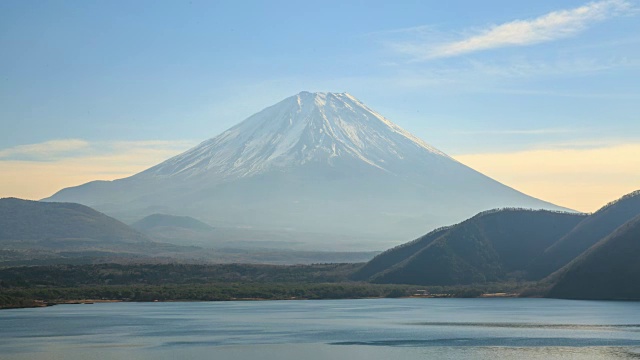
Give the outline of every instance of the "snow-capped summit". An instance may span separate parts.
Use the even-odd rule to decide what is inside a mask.
[[[97,181],[60,191],[47,200],[79,202],[125,220],[136,220],[153,213],[193,216],[217,227],[252,229],[246,240],[274,240],[291,244],[312,243],[310,247],[323,250],[344,249],[348,241],[358,250],[381,249],[411,239],[436,227],[461,221],[483,210],[501,207],[515,207],[561,209],[555,205],[530,197],[489,178],[458,162],[398,126],[347,93],[317,93],[301,92],[259,112],[217,136],[136,175],[115,181]]]
[[[224,178],[252,176],[274,168],[301,165],[311,162],[324,162],[330,165],[338,160],[353,159],[385,171],[393,171],[394,162],[406,162],[418,159],[426,153],[447,156],[369,108],[348,93],[317,93],[301,92],[259,112],[234,127],[186,152],[164,162],[146,171],[144,175],[169,176],[191,176],[208,172]]]

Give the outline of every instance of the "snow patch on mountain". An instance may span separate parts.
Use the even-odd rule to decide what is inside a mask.
[[[207,173],[223,178],[246,177],[262,173],[271,169],[302,165],[312,162],[323,162],[331,165],[338,159],[358,160],[378,169],[390,171],[386,164],[423,157],[425,153],[450,158],[372,110],[348,93],[317,93],[301,92],[261,111],[216,137],[206,141],[186,152],[168,160],[139,175],[165,177],[182,176],[187,177]]]

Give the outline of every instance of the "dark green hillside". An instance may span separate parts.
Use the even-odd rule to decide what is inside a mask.
[[[130,225],[135,229],[143,232],[162,227],[174,227],[192,230],[195,231],[209,231],[214,229],[211,226],[194,218],[187,216],[178,216],[163,214],[152,214]]]
[[[372,276],[389,268],[398,263],[403,261],[425,247],[448,231],[452,227],[444,227],[435,230],[413,241],[395,247],[380,254],[366,264],[351,276],[353,280],[367,280]]]
[[[640,299],[640,215],[619,228],[612,234],[599,242],[559,271],[550,276],[549,282],[555,283],[547,295],[549,297],[575,299]]]
[[[553,212],[540,210],[505,209],[481,213],[468,220],[443,231],[440,236],[428,242],[425,246],[398,262],[398,250],[392,250],[379,255],[375,260],[379,265],[385,261],[385,257],[389,256],[393,265],[373,275],[368,279],[380,283],[396,283],[434,285],[466,284],[505,280],[510,276],[519,277],[518,273],[524,270],[533,259],[570,230],[586,216],[580,214]]]
[[[640,214],[640,191],[636,191],[608,204],[584,220],[569,233],[547,249],[531,266],[528,270],[530,279],[541,279],[559,269],[571,261],[593,245],[616,230],[619,227]]]
[[[345,282],[347,274],[351,273],[358,264],[324,264],[283,266],[279,265],[251,264],[218,264],[212,265],[190,264],[94,264],[85,265],[26,266],[22,267],[0,268],[0,292],[3,288],[20,287],[24,288],[49,286],[62,287],[74,287],[93,285],[131,285],[202,284],[214,282],[219,283],[300,283],[304,282],[313,283]]]
[[[0,244],[6,245],[35,244],[45,248],[54,249],[62,249],[67,248],[76,250],[80,247],[88,247],[105,248],[112,244],[143,244],[151,242],[147,237],[124,224],[112,218],[83,205],[71,203],[50,203],[24,200],[13,198],[0,199]]]

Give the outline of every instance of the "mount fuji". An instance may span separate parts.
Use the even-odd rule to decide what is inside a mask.
[[[379,249],[414,238],[436,227],[456,223],[484,210],[502,207],[517,207],[559,210],[565,209],[514,190],[464,165],[404,130],[347,93],[317,93],[301,92],[259,112],[233,127],[185,152],[130,177],[112,181],[97,181],[61,190],[44,201],[75,202],[90,206],[125,221],[133,221],[154,213],[194,216],[214,226],[238,230],[238,240],[283,240],[306,244],[310,248],[326,250],[352,246],[361,250]]]

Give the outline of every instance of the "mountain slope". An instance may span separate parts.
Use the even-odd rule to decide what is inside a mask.
[[[377,256],[366,264],[352,275],[352,280],[367,280],[375,275],[393,267],[395,265],[411,257],[440,237],[449,231],[453,226],[436,229],[421,237],[408,243],[402,244],[386,251]]]
[[[188,151],[144,172],[140,176],[192,177],[202,173],[214,174],[222,178],[233,178],[246,177],[262,173],[274,168],[281,168],[319,162],[335,165],[347,159],[356,160],[385,171],[396,173],[410,169],[398,167],[404,164],[396,160],[411,158],[420,162],[425,154],[430,154],[448,158],[445,154],[427,144],[373,111],[349,94],[315,93],[302,92],[262,111],[250,117],[238,125]]]
[[[214,229],[210,225],[188,216],[179,216],[164,214],[152,214],[131,224],[131,227],[139,231],[148,231],[153,229],[166,227],[179,228],[195,231],[209,231]]]
[[[397,283],[431,285],[443,285],[464,284],[505,280],[509,274],[524,270],[534,258],[574,227],[585,215],[537,210],[505,209],[480,213],[474,217],[452,227],[437,230],[416,241],[380,254],[356,273],[355,279],[367,279],[381,283]]]
[[[153,242],[144,235],[132,229],[119,221],[109,217],[86,206],[72,203],[47,203],[10,198],[2,198],[0,202],[0,242],[5,248],[14,246],[19,247],[31,247],[35,246],[49,249],[77,251],[83,249],[113,249],[129,246],[148,245]]]
[[[131,224],[131,227],[143,233],[156,241],[184,246],[197,246],[206,248],[217,247],[221,246],[222,232],[211,226],[194,218],[187,216],[179,216],[163,214],[152,214]]]
[[[619,199],[606,205],[585,219],[571,231],[551,246],[532,264],[528,270],[530,279],[540,279],[550,274],[564,266],[600,240],[612,233],[616,229],[640,214],[640,191],[636,191],[626,195]]]
[[[555,283],[547,295],[548,297],[578,299],[640,299],[640,261],[640,215],[623,225],[607,237],[598,242],[577,258],[557,272],[550,276],[550,282]]]
[[[516,207],[561,209],[554,205],[528,196],[495,181],[458,162],[402,129],[348,94],[302,92],[265,109],[212,139],[166,161],[131,177],[113,181],[97,181],[59,191],[46,201],[71,201],[86,204],[124,220],[136,219],[154,213],[179,213],[200,218],[216,227],[234,227],[268,231],[288,231],[304,242],[304,233],[321,233],[327,235],[324,243],[312,242],[315,248],[324,249],[356,239],[359,250],[380,249],[403,239],[414,238],[426,230],[465,219],[482,210],[499,207]]]

